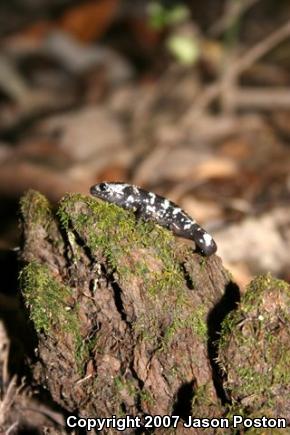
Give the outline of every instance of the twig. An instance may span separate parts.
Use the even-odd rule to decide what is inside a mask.
[[[5,392],[5,394],[0,403],[0,427],[4,423],[6,418],[7,412],[11,407],[22,386],[18,388],[17,387],[17,379],[14,375],[11,379],[9,384]]]
[[[184,117],[184,122],[190,124],[192,121],[194,116],[200,115],[225,89],[228,83],[232,83],[237,81],[237,77],[263,56],[288,37],[290,36],[290,19],[281,27],[273,32],[267,37],[250,49],[241,57],[234,62],[224,73],[220,79],[205,89],[194,102],[194,106],[190,108]]]
[[[17,421],[16,421],[12,424],[10,426],[5,433],[5,435],[9,435],[11,433],[15,430],[19,423],[18,419]]]
[[[234,103],[235,107],[244,108],[249,107],[254,108],[258,108],[266,110],[272,110],[273,108],[286,109],[290,109],[290,88],[255,88],[243,87],[235,90],[232,96],[232,100]]]
[[[250,66],[284,40],[290,36],[290,19],[280,28],[271,33],[270,35],[258,43],[253,47],[246,52],[240,59],[238,59],[231,69],[231,74],[240,74],[250,67]]]
[[[225,13],[219,20],[215,22],[209,30],[209,35],[213,37],[217,37],[221,35],[225,31],[236,21],[251,7],[256,3],[261,0],[243,0],[239,2],[234,2],[230,0],[227,5]]]

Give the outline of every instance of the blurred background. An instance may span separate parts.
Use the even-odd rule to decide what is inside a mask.
[[[16,306],[13,298],[17,290],[17,248],[20,236],[18,225],[18,201],[23,192],[30,188],[39,190],[55,205],[65,192],[80,192],[86,194],[92,184],[102,181],[124,181],[136,184],[167,197],[179,204],[214,236],[218,244],[218,253],[242,290],[254,275],[268,272],[290,281],[290,7],[289,0],[205,0],[201,1],[83,0],[13,0],[0,2],[0,220],[1,316],[14,320]],[[2,356],[9,345],[1,331]],[[20,330],[12,332],[19,338]]]
[[[0,3],[0,248],[5,270],[14,254],[13,249],[19,245],[17,214],[19,197],[29,188],[38,189],[55,204],[66,191],[88,193],[89,186],[100,181],[127,181],[164,195],[179,204],[215,236],[219,247],[218,253],[243,289],[254,274],[270,272],[289,281],[290,216],[289,212],[290,170],[290,8],[289,1],[259,0],[190,1],[52,0],[15,0]],[[2,290],[9,293],[11,289],[9,285]]]

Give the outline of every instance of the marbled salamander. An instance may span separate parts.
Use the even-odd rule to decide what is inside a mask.
[[[133,210],[137,216],[147,220],[151,220],[162,226],[171,229],[175,235],[194,241],[198,250],[205,256],[210,256],[216,252],[217,246],[211,235],[210,235],[202,228],[184,211],[175,204],[167,199],[138,187],[134,185],[118,182],[102,182],[91,187],[90,192],[93,196],[117,205],[125,209]]]

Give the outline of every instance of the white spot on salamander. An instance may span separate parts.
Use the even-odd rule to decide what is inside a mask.
[[[170,204],[169,200],[165,199],[162,204],[162,207],[165,209],[169,208]]]
[[[156,213],[156,208],[152,206],[148,205],[146,207],[146,212],[153,213],[153,214]]]
[[[150,203],[151,204],[153,205],[154,204],[156,199],[156,195],[154,193],[150,192],[149,191]]]
[[[113,184],[111,185],[112,186],[108,185],[110,190],[113,192],[111,193],[121,194],[121,195],[125,192],[123,192],[126,187],[128,187],[128,184]]]
[[[212,243],[212,236],[211,236],[207,233],[205,233],[203,237],[203,241],[204,241],[206,246],[210,246]]]
[[[131,203],[134,202],[134,198],[132,195],[128,196],[127,201],[127,202]]]
[[[180,211],[181,213],[181,209],[179,208],[174,208],[173,212],[172,213],[173,215],[177,215]]]

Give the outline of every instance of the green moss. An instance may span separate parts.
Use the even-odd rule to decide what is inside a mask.
[[[277,418],[277,415],[273,414],[272,409],[271,411],[272,404],[268,403],[263,407],[256,411],[250,412],[238,403],[234,401],[231,405],[228,405],[228,409],[225,418],[228,418],[232,427],[233,418],[238,415],[245,419],[252,419],[264,417],[269,418]],[[290,431],[290,428],[285,428],[281,429],[277,428],[247,428],[246,431],[247,434],[256,435],[279,435],[277,434],[285,435],[289,435]],[[245,432],[243,424],[241,423],[234,429],[233,427],[231,433],[234,435],[239,435]]]
[[[194,389],[194,393],[192,401],[192,413],[195,417],[196,415],[198,410],[203,409],[203,410],[207,409],[208,414],[209,413],[210,407],[213,406],[216,408],[219,405],[210,397],[212,396],[210,390],[211,387],[210,384],[203,384]]]
[[[145,284],[149,294],[154,295],[183,285],[183,275],[176,261],[173,248],[174,238],[171,232],[150,222],[137,221],[133,212],[127,211],[115,205],[79,195],[68,195],[61,202],[58,213],[61,223],[66,231],[72,230],[84,237],[87,245],[92,252],[100,252],[106,257],[109,264],[119,275],[122,279],[127,280],[133,277],[140,277]],[[152,257],[158,259],[160,265],[155,271],[150,269],[148,265],[148,259],[142,255],[142,249],[146,249],[146,253],[152,251]]]
[[[280,280],[273,278],[268,274],[255,279],[248,287],[237,310],[230,313],[223,322],[219,347],[219,361],[223,370],[228,376],[226,387],[231,393],[233,398],[248,397],[254,396],[262,403],[276,402],[276,391],[282,388],[286,392],[290,385],[290,375],[289,371],[290,361],[290,349],[289,345],[290,331],[289,325],[290,289],[288,284]]]
[[[264,295],[265,291],[272,289],[279,292],[286,292],[290,297],[290,289],[289,284],[282,280],[272,277],[270,273],[260,276],[254,279],[247,288],[245,294],[243,298],[243,310],[250,310],[254,303],[257,306],[262,299]]]
[[[180,310],[176,309],[174,311],[174,318],[170,326],[165,330],[163,345],[167,346],[170,344],[176,333],[182,329],[191,329],[193,334],[197,335],[203,340],[207,340],[207,325],[205,319],[205,311],[204,307],[200,306],[191,313],[184,316],[181,306]]]
[[[118,376],[114,379],[115,393],[120,399],[121,402],[122,400],[122,396],[127,396],[128,395],[137,401],[137,400],[141,400],[142,402],[146,402],[147,404],[152,405],[156,402],[155,401],[151,394],[148,390],[144,388],[140,391],[134,382],[130,380],[120,376]]]
[[[201,270],[204,270],[206,266],[207,262],[207,257],[201,257],[200,260],[200,266]]]
[[[183,273],[176,258],[175,249],[175,241],[172,232],[151,222],[137,221],[133,212],[124,210],[118,206],[80,195],[67,195],[61,202],[58,213],[60,221],[67,232],[74,231],[84,239],[86,244],[95,256],[98,253],[106,258],[109,265],[127,285],[132,280],[138,279],[146,292],[147,296],[152,299],[152,314],[148,312],[138,318],[133,326],[136,332],[146,339],[150,340],[159,335],[160,321],[160,313],[154,308],[155,301],[163,301],[162,310],[165,317],[172,318],[172,322],[165,333],[164,344],[168,345],[175,334],[180,328],[190,328],[196,334],[205,339],[207,332],[205,313],[202,307],[196,309],[193,314],[189,298],[185,294],[185,283]],[[202,260],[201,267],[205,267],[206,261]],[[142,252],[146,253],[146,258]]]
[[[44,333],[52,337],[56,331],[62,331],[71,335],[75,346],[75,358],[81,366],[88,354],[88,346],[84,341],[80,333],[78,314],[78,307],[70,308],[68,303],[71,298],[71,290],[67,287],[60,284],[51,274],[47,266],[32,262],[22,270],[20,277],[20,283],[25,301],[30,311],[30,317],[34,324],[36,330],[39,334]]]
[[[148,312],[141,314],[132,326],[133,326],[134,333],[136,337],[143,341],[152,341],[150,342],[156,341],[156,338],[159,337],[160,320],[157,314],[152,310],[148,310]]]
[[[140,393],[140,400],[143,402],[147,403],[147,404],[152,406],[153,405],[156,403],[155,399],[153,398],[151,393],[145,388],[143,388]]]
[[[285,347],[286,346],[280,346],[279,351],[280,355],[279,355],[277,363],[273,368],[272,375],[275,381],[285,385],[287,384],[290,385],[290,349]]]
[[[163,300],[162,308],[165,316],[173,319],[166,333],[166,340],[168,344],[179,328],[190,328],[197,334],[203,337],[206,335],[206,325],[203,313],[198,309],[184,317],[184,311],[190,311],[186,306],[187,299],[184,295],[185,283],[183,273],[176,260],[174,236],[172,232],[159,226],[152,222],[137,221],[133,212],[127,211],[115,205],[111,204],[78,194],[65,196],[61,202],[57,213],[61,226],[65,231],[71,247],[71,261],[77,261],[79,254],[76,237],[80,237],[96,258],[105,257],[108,265],[119,277],[121,281],[128,283],[137,279],[144,288],[148,297],[152,299],[152,308],[157,300]],[[160,324],[159,313],[152,314],[148,312],[144,316],[136,320],[136,329],[146,340],[158,336]],[[44,315],[43,323],[47,326],[48,318]]]
[[[122,402],[122,397],[124,396],[128,396],[128,395],[134,399],[137,397],[138,391],[137,387],[133,380],[125,379],[127,378],[120,376],[116,376],[118,377],[114,378],[115,395],[119,397],[120,398],[120,402]]]
[[[147,310],[144,315],[140,315],[132,326],[137,334],[144,339],[153,340],[164,333],[164,326],[161,319],[168,318],[172,320],[165,333],[164,342],[167,346],[180,328],[190,328],[196,334],[205,339],[207,331],[204,310],[197,308],[193,313],[190,298],[185,291],[186,285],[183,273],[176,258],[175,240],[172,232],[151,222],[137,221],[133,212],[127,211],[115,205],[111,204],[78,194],[67,194],[60,203],[57,215],[60,225],[66,234],[66,242],[70,247],[70,259],[72,263],[77,262],[83,252],[83,248],[79,243],[79,239],[83,240],[85,246],[91,251],[92,257],[105,259],[108,269],[120,280],[120,284],[130,285],[130,282],[142,286],[148,305],[152,304],[152,310]],[[62,297],[59,297],[59,284],[50,277],[47,268],[46,273],[38,271],[37,276],[32,284],[32,270],[25,270],[23,275],[27,281],[27,289],[39,286],[37,302],[33,293],[28,291],[26,297],[31,306],[33,319],[37,329],[50,330],[52,319],[63,317],[64,323],[68,322],[66,317],[73,314],[62,309],[65,304],[58,304],[58,298],[62,299],[70,295],[70,288],[61,287]],[[25,197],[21,206],[24,216],[29,217],[33,212],[33,220],[44,224],[52,217],[48,202],[42,195],[31,191]],[[51,287],[45,297],[40,289]],[[83,347],[83,340],[79,337],[79,349]],[[61,313],[56,312],[60,308]]]
[[[52,217],[52,213],[50,205],[48,201],[45,196],[38,192],[33,190],[28,190],[26,194],[21,197],[20,202],[20,211],[25,220],[29,220],[33,224],[39,224],[44,226],[46,229],[50,222]],[[29,218],[32,216],[32,219]]]

